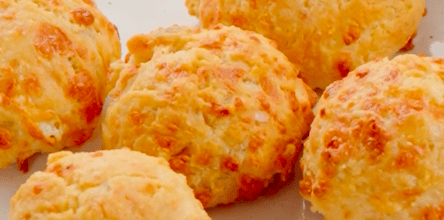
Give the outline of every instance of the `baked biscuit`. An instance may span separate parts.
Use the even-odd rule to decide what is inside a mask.
[[[415,55],[402,55],[391,60],[385,59],[374,61],[359,67],[345,78],[329,86],[316,106],[315,117],[309,137],[305,143],[301,164],[303,176],[300,186],[302,195],[313,203],[313,210],[322,213],[326,219],[401,219],[406,220],[444,219],[444,157],[444,59],[425,57],[419,57]]]
[[[17,1],[5,0],[0,0],[0,67],[0,168],[4,168],[16,161],[21,170],[27,171],[28,165],[27,158],[38,152],[55,152],[65,147],[78,146],[85,142],[91,135],[97,122],[97,116],[100,114],[105,95],[105,85],[110,62],[120,58],[120,45],[116,28],[99,11],[91,0],[21,0]]]
[[[113,72],[110,78],[110,85],[117,84],[110,93],[110,103],[105,112],[102,127],[104,149],[127,147],[154,156],[161,156],[168,160],[172,169],[187,176],[188,183],[194,190],[196,197],[207,207],[229,203],[243,199],[254,199],[270,185],[277,186],[288,181],[293,173],[295,163],[302,146],[301,139],[307,134],[312,117],[312,109],[317,95],[298,78],[297,72],[284,55],[277,50],[271,41],[253,32],[243,31],[239,28],[219,26],[212,30],[203,30],[175,26],[165,29],[160,29],[148,34],[134,36],[127,42],[129,53],[125,62],[121,61],[112,64]]]
[[[181,220],[210,220],[202,205],[194,196],[192,189],[187,186],[185,177],[172,171],[169,167],[167,161],[162,158],[154,158],[141,153],[124,149],[120,150],[100,151],[89,153],[58,152],[49,156],[46,170],[42,172],[36,172],[23,184],[12,198],[9,213],[10,220],[35,219],[68,220],[72,219],[93,220],[164,220],[168,219]]]
[[[387,0],[383,1],[379,0],[281,0],[277,1],[259,0],[185,0],[190,14],[198,17],[205,28],[218,23],[237,26],[243,29],[257,32],[277,42],[279,48],[301,71],[301,75],[305,82],[312,88],[324,89],[331,83],[347,75],[349,71],[366,62],[378,57],[384,57],[392,55],[404,46],[415,32],[420,22],[425,5],[425,0]]]

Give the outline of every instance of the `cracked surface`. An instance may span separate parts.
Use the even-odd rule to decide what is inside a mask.
[[[316,106],[315,117],[309,137],[305,142],[301,164],[304,179],[300,182],[301,194],[313,203],[313,209],[323,214],[326,219],[392,219],[419,220],[444,219],[444,141],[444,59],[411,55],[401,55],[391,60],[383,59],[368,63],[359,67],[345,78],[329,86]]]
[[[105,95],[105,84],[110,62],[120,58],[120,45],[117,32],[114,26],[102,15],[91,1],[75,0],[0,0],[0,57],[0,120],[0,168],[4,168],[16,161],[21,171],[27,171],[27,158],[38,152],[54,152],[66,147],[79,146],[88,139],[97,123],[97,117],[100,113]]]
[[[198,199],[207,207],[223,204],[245,199],[255,199],[270,185],[276,188],[290,180],[297,157],[301,149],[301,140],[307,133],[312,117],[312,109],[316,96],[297,76],[297,72],[284,55],[277,50],[271,41],[257,34],[234,27],[226,27],[220,26],[212,30],[189,29],[184,27],[175,26],[170,28],[157,30],[145,35],[136,35],[128,41],[129,54],[126,61],[112,63],[113,73],[110,78],[110,85],[117,84],[110,93],[111,101],[105,112],[102,135],[105,149],[126,147],[152,155],[164,157],[175,171],[185,174]]]
[[[51,154],[48,158],[47,167],[45,171],[34,173],[18,190],[11,200],[9,220],[41,220],[45,219],[58,220],[125,220],[129,219],[148,220],[163,220],[167,219],[188,220],[210,220],[202,205],[194,196],[191,188],[187,186],[185,177],[172,171],[169,167],[167,161],[162,158],[154,158],[141,153],[124,149],[107,151],[99,151],[91,153],[80,153],[62,152]]]
[[[305,82],[312,88],[324,89],[331,83],[345,76],[356,67],[377,57],[391,56],[405,45],[416,30],[422,17],[425,5],[424,0],[322,0],[186,0],[185,2],[190,14],[198,17],[205,28],[220,23],[227,25],[234,25],[246,30],[254,31],[277,42],[279,48],[301,71],[301,75]]]

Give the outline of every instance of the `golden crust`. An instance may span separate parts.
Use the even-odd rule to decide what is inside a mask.
[[[81,219],[85,220],[138,219],[163,220],[167,219],[188,220],[210,220],[202,205],[194,196],[192,189],[187,186],[185,177],[172,171],[164,159],[151,157],[144,154],[126,149],[121,150],[101,151],[90,153],[82,153],[60,152],[49,155],[46,170],[42,172],[36,172],[23,184],[11,199],[9,215],[9,220],[36,219],[69,220]]]
[[[193,188],[197,197],[207,207],[229,203],[243,199],[255,199],[275,178],[277,183],[283,183],[289,180],[301,148],[301,140],[308,132],[309,125],[312,119],[312,110],[316,97],[315,93],[306,86],[285,56],[277,50],[268,39],[252,32],[243,31],[239,28],[218,26],[211,30],[203,30],[174,26],[167,29],[160,29],[146,35],[136,35],[127,42],[129,52],[126,62],[112,63],[113,73],[110,78],[110,85],[117,84],[110,93],[111,101],[105,113],[102,132],[105,149],[127,147],[152,155],[166,157],[173,169],[187,176],[189,185]]]
[[[0,62],[0,146],[0,168],[5,168],[16,160],[21,170],[27,171],[27,158],[37,152],[55,152],[65,147],[78,146],[85,142],[91,135],[97,122],[97,118],[101,111],[105,93],[105,81],[109,68],[109,64],[120,57],[120,45],[116,28],[99,12],[92,1],[74,0],[65,1],[55,0],[22,0],[16,1],[0,0],[0,39],[0,54],[2,58]]]
[[[377,57],[391,56],[405,45],[414,33],[421,19],[425,5],[424,0],[408,0],[404,1],[392,0],[385,1],[375,0],[353,0],[349,1],[339,0],[247,0],[185,0],[190,14],[198,17],[205,28],[218,23],[237,26],[243,29],[257,32],[277,42],[279,48],[289,59],[300,68],[302,78],[310,87],[323,89],[331,83],[347,75],[349,71],[360,65]]]
[[[302,195],[313,203],[313,209],[320,212],[328,219],[443,219],[444,185],[443,161],[444,149],[444,59],[425,57],[419,57],[415,55],[401,55],[392,60],[384,59],[374,61],[359,67],[345,78],[332,84],[327,88],[315,109],[315,118],[308,138],[305,143],[301,164],[303,172],[303,179],[300,183]]]

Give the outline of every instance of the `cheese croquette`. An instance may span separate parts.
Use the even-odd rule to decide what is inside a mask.
[[[219,23],[227,25],[234,25],[246,30],[254,31],[277,42],[279,49],[300,69],[302,78],[313,89],[325,89],[330,83],[343,77],[356,67],[377,57],[391,56],[403,47],[415,33],[423,14],[425,6],[425,0],[364,0],[281,0],[277,1],[259,0],[186,0],[186,5],[190,14],[199,18],[202,26],[206,28]]]
[[[260,35],[234,27],[218,26],[210,30],[175,26],[165,29],[159,29],[150,33],[133,36],[127,43],[129,53],[124,61],[113,62],[109,85],[115,85],[109,94],[110,100],[109,105],[105,111],[102,129],[103,149],[109,149],[126,147],[168,160],[172,169],[187,176],[188,183],[194,190],[196,197],[207,207],[234,202],[238,200],[255,199],[270,185],[277,187],[289,181],[302,146],[301,140],[307,133],[313,117],[312,108],[317,96],[298,76],[298,72],[282,53],[277,50],[273,42]]]
[[[100,151],[89,153],[82,153],[60,152],[49,155],[46,170],[32,174],[26,182],[18,190],[12,198],[9,213],[9,220],[37,219],[44,220],[80,220],[164,220],[168,219],[181,220],[210,220],[202,205],[194,196],[192,189],[187,185],[185,176],[176,173],[170,169],[167,161],[162,158],[154,158],[139,152],[131,151],[127,149]]]
[[[443,219],[444,201],[444,78],[444,59],[411,55],[404,55],[391,59],[380,59],[358,67],[345,78],[329,86],[316,106],[315,117],[309,136],[305,143],[301,164],[303,176],[300,186],[302,195],[313,203],[313,210],[322,213],[326,219],[401,219],[408,220]]]
[[[28,157],[39,152],[55,152],[67,147],[80,146],[91,136],[102,108],[102,104],[105,97],[105,85],[110,62],[120,58],[120,45],[116,28],[105,18],[92,1],[74,0],[20,0],[16,1],[6,0],[0,0],[0,58],[0,117],[0,168],[5,168],[16,161],[21,171],[28,171]]]

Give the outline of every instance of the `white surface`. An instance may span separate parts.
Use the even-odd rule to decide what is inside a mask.
[[[145,33],[158,27],[166,27],[174,24],[185,25],[197,25],[197,20],[189,16],[184,5],[184,0],[147,0],[143,1],[129,0],[96,0],[99,7],[107,16],[119,29],[122,45],[122,52],[124,56],[127,51],[125,45],[128,38],[134,34],[139,33]],[[296,179],[273,196],[264,197],[252,202],[245,202],[225,207],[219,207],[208,210],[214,220],[273,220],[277,219],[282,220],[290,219],[295,220],[309,219],[314,220],[318,220],[322,219],[320,216],[309,211],[309,203],[305,201],[305,205],[298,192],[298,175]],[[418,30],[418,34],[414,41],[415,49],[409,53],[424,53],[427,55],[431,55],[444,57],[444,23],[442,23],[444,16],[444,0],[426,0],[427,4],[428,14],[423,20]],[[25,175],[19,172],[14,165],[5,170],[0,170],[0,220],[8,219],[9,200],[18,188],[33,172],[44,169],[46,159],[46,155],[37,155],[30,161],[31,165],[29,173]],[[98,131],[96,134],[83,148],[77,150],[87,151],[91,151],[99,149],[101,143]]]

